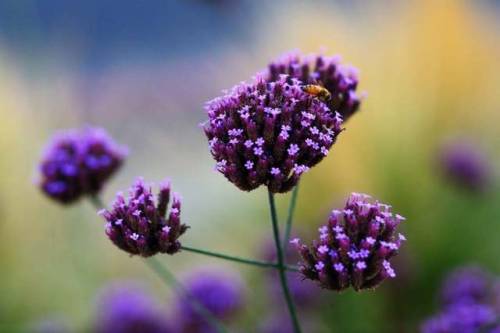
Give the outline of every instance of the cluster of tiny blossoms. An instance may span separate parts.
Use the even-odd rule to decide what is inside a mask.
[[[287,74],[290,78],[297,79],[303,84],[312,84],[321,86],[327,89],[331,95],[330,99],[325,101],[330,109],[339,112],[345,121],[358,110],[360,103],[360,97],[355,93],[358,85],[358,70],[352,66],[340,64],[341,56],[308,55],[304,55],[299,52],[291,52],[285,54],[269,64],[268,68],[264,73],[265,77],[268,82],[277,81],[282,74]]]
[[[267,82],[260,75],[251,83],[242,83],[234,87],[227,95],[215,99],[207,103],[206,108],[209,119],[203,126],[208,139],[211,152],[216,162],[216,169],[241,190],[250,191],[262,185],[266,185],[272,193],[286,192],[295,186],[302,174],[318,163],[326,156],[341,130],[342,119],[340,115],[332,110],[320,99],[303,91],[301,83],[296,79],[291,79],[286,75],[281,75],[276,82]]]
[[[59,202],[66,204],[71,203],[85,195],[96,195],[104,184],[119,168],[122,164],[126,154],[126,149],[117,145],[103,129],[86,127],[78,130],[69,130],[58,133],[54,136],[46,149],[39,168],[40,169],[39,186],[46,195]]]
[[[128,333],[137,332],[160,333],[173,333],[170,322],[165,316],[164,311],[156,301],[138,285],[132,283],[116,282],[111,285],[106,287],[99,295],[97,304],[96,317],[92,332],[97,333]]]
[[[343,210],[333,210],[326,225],[319,228],[319,240],[314,241],[311,247],[302,244],[298,238],[291,241],[297,248],[302,258],[301,271],[305,278],[318,281],[323,288],[341,291],[351,286],[357,291],[376,287],[385,279],[389,277],[394,278],[396,274],[389,262],[390,258],[396,255],[405,237],[401,234],[396,234],[395,229],[404,218],[397,214],[392,214],[390,206],[378,202],[372,203],[368,202],[369,195],[352,193]]]
[[[156,203],[150,186],[146,185],[140,177],[129,191],[129,198],[128,203],[122,192],[118,193],[111,210],[103,210],[99,212],[107,222],[105,228],[107,236],[116,246],[132,255],[139,255],[147,258],[159,252],[173,254],[180,250],[181,245],[178,239],[188,228],[185,224],[181,224],[180,219],[181,202],[179,196],[174,192],[171,207],[167,218],[167,212],[170,199],[170,183],[166,181],[160,184],[160,188]]]

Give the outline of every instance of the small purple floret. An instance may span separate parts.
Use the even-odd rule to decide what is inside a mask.
[[[300,268],[305,278],[318,281],[321,287],[338,291],[346,289],[351,285],[356,291],[374,288],[387,278],[393,278],[397,275],[388,260],[397,254],[404,239],[396,233],[396,228],[403,219],[392,213],[389,206],[376,202],[372,204],[368,200],[369,196],[362,194],[352,193],[343,211],[334,210],[330,216],[328,224],[319,229],[320,235],[319,240],[314,241],[312,246],[308,247],[297,240],[293,242],[302,257]]]
[[[172,196],[172,204],[167,216],[168,207],[170,200],[170,182],[161,183],[156,202],[150,186],[146,185],[142,179],[138,179],[129,191],[129,197],[127,201],[122,193],[118,193],[111,210],[104,210],[98,213],[107,221],[105,229],[107,235],[112,242],[121,249],[133,255],[148,257],[160,253],[173,254],[180,250],[181,245],[178,239],[189,228],[180,222],[181,201],[179,195],[175,193]]]

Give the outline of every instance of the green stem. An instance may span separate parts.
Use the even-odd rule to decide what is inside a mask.
[[[167,268],[162,265],[156,258],[152,257],[144,261],[148,267],[152,269],[164,283],[172,289],[180,292],[182,296],[186,298],[191,304],[194,308],[209,324],[215,328],[216,332],[223,333],[228,332],[220,321],[202,304],[191,294],[184,287]]]
[[[236,262],[255,266],[278,269],[278,264],[274,263],[249,259],[233,256],[222,254],[206,250],[191,247],[187,246],[182,246],[183,250],[191,252],[205,255]],[[89,200],[96,209],[101,209],[105,207],[99,196],[95,195],[93,196],[89,196]],[[298,267],[292,266],[285,266],[285,269],[291,271],[299,271]]]
[[[280,237],[278,221],[273,193],[270,191],[268,191],[268,197],[270,208],[273,232],[274,236],[278,260],[278,269],[282,288],[289,312],[295,333],[301,333],[301,329],[300,326],[291,294],[290,292],[286,275],[286,270],[284,264],[284,259]]]
[[[285,229],[283,244],[283,251],[286,257],[286,255],[291,233],[293,221],[293,217],[296,205],[298,195],[299,187],[299,183],[297,183],[297,184],[293,190],[290,201],[290,204],[288,210],[288,214]]]
[[[182,245],[181,249],[183,250],[208,256],[214,257],[222,259],[236,262],[260,267],[269,268],[279,269],[279,265],[276,263],[261,261],[233,256],[223,254],[201,249],[191,247]],[[298,268],[293,266],[285,266],[284,269],[292,271],[298,271]]]

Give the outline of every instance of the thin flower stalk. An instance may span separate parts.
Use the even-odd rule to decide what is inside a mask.
[[[274,194],[270,191],[268,191],[268,197],[270,208],[272,226],[276,249],[278,261],[278,269],[280,278],[280,282],[282,287],[283,292],[295,333],[301,333],[301,330],[295,307],[288,284],[284,262],[284,257],[280,237],[278,220],[274,198]]]
[[[182,246],[181,249],[187,251],[204,255],[218,258],[226,260],[240,263],[250,265],[267,268],[279,269],[279,265],[276,263],[244,258],[223,254],[202,249],[186,246]],[[285,270],[294,271],[299,271],[298,267],[284,265]]]

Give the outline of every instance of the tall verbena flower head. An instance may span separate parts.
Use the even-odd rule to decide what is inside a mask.
[[[104,184],[119,168],[123,163],[126,153],[126,149],[116,144],[103,129],[87,127],[83,129],[74,129],[61,132],[55,135],[45,150],[39,168],[40,174],[38,183],[44,193],[51,198],[61,203],[67,204],[75,201],[84,195],[94,195],[98,193]]]
[[[488,160],[482,151],[476,146],[469,142],[463,141],[457,141],[445,144],[440,152],[439,160],[442,174],[451,182],[467,190],[475,192],[480,192],[486,190],[490,184],[491,180],[491,167]]]
[[[396,274],[390,264],[389,260],[398,253],[400,247],[405,238],[402,234],[396,234],[396,228],[404,219],[401,215],[391,213],[391,206],[377,202],[373,203],[368,202],[369,195],[353,193],[349,198],[343,210],[333,210],[326,225],[319,228],[319,239],[314,241],[311,247],[302,244],[298,238],[291,241],[297,248],[302,258],[300,269],[305,278],[318,281],[321,287],[338,291],[343,290],[351,286],[357,291],[374,288],[387,278],[394,278]]]
[[[172,331],[168,322],[165,318],[163,311],[154,299],[138,286],[131,283],[117,283],[108,287],[99,295],[97,305],[97,316],[93,331],[95,333],[137,333],[141,332],[156,333],[168,333]]]
[[[240,189],[250,191],[262,185],[267,186],[271,192],[287,192],[297,183],[301,175],[317,164],[326,156],[341,130],[342,117],[318,98],[303,91],[301,83],[296,79],[291,79],[286,75],[281,75],[275,82],[268,82],[258,75],[252,83],[240,83],[225,95],[208,102],[205,106],[209,119],[203,126],[208,139],[211,152],[216,162],[216,169]]]
[[[228,321],[234,318],[237,313],[241,310],[244,304],[244,286],[239,276],[234,272],[211,268],[202,268],[191,272],[183,279],[187,294],[194,298],[218,319]],[[193,305],[191,300],[180,294],[175,302],[176,306],[176,320],[178,324],[177,332],[202,333],[212,332],[213,328],[206,320],[196,309]]]
[[[165,181],[160,184],[160,189],[156,199],[152,192],[151,185],[146,185],[140,177],[129,190],[129,199],[125,199],[123,193],[118,193],[112,206],[111,210],[103,210],[98,213],[107,221],[105,231],[110,240],[119,248],[133,255],[148,257],[160,253],[173,254],[180,250],[181,245],[178,239],[189,228],[180,222],[181,202],[179,195],[174,192],[169,212],[168,208],[171,195],[170,181]]]
[[[341,56],[305,55],[296,51],[287,53],[270,63],[266,71],[264,72],[265,78],[269,82],[278,80],[281,74],[287,74],[291,78],[298,79],[303,85],[310,84],[318,85],[327,89],[331,96],[326,102],[330,110],[339,112],[345,121],[359,109],[360,99],[356,92],[358,84],[358,70],[352,66],[346,65],[341,65]]]

